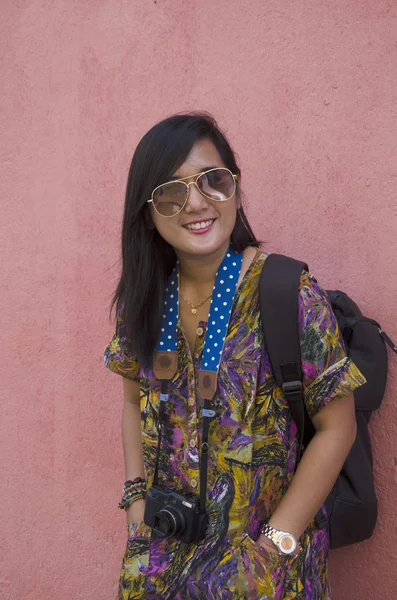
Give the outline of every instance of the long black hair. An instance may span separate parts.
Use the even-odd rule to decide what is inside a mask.
[[[122,232],[122,274],[112,301],[111,310],[116,306],[116,312],[123,320],[130,350],[143,366],[151,363],[161,329],[162,308],[164,285],[176,262],[176,255],[172,246],[165,241],[151,225],[150,215],[147,202],[156,186],[167,181],[185,161],[196,142],[200,139],[208,139],[214,144],[224,164],[232,173],[241,175],[233,150],[212,116],[205,113],[176,114],[160,122],[147,132],[138,144],[132,159],[127,183]],[[231,246],[240,253],[249,246],[259,247],[259,243],[253,233],[242,208],[239,208],[234,229],[231,236]],[[237,183],[237,194],[241,197],[241,192]]]

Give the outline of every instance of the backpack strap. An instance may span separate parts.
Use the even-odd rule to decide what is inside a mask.
[[[299,447],[301,451],[305,425],[305,410],[303,398],[302,373],[301,354],[298,327],[298,300],[301,274],[303,270],[308,271],[308,266],[304,263],[283,255],[271,254],[265,260],[260,277],[259,289],[260,309],[265,343],[270,359],[273,372],[277,385],[281,387],[288,403],[292,417],[296,424],[298,431]]]

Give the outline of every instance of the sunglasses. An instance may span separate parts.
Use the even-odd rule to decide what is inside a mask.
[[[156,187],[153,191],[151,197],[147,202],[152,203],[155,210],[161,217],[172,217],[180,213],[187,203],[189,195],[190,185],[195,185],[202,195],[211,200],[218,202],[223,202],[228,200],[232,197],[236,190],[236,183],[238,176],[233,174],[228,168],[213,168],[193,176],[183,178],[167,182]],[[194,182],[186,183],[185,180],[195,176]]]

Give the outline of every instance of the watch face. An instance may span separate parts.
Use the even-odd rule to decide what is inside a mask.
[[[295,539],[291,534],[286,533],[282,535],[281,534],[279,541],[279,548],[281,552],[288,555],[293,553],[297,547],[297,543]]]

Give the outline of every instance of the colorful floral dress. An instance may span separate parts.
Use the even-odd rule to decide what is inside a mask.
[[[131,526],[123,560],[118,600],[147,599],[207,600],[252,599],[293,600],[325,600],[330,598],[328,575],[328,539],[326,530],[318,530],[312,521],[300,539],[302,550],[297,558],[269,554],[256,543],[261,525],[268,520],[288,488],[294,473],[297,447],[296,429],[281,389],[276,386],[263,340],[258,299],[259,274],[267,255],[261,252],[248,270],[236,293],[219,371],[217,393],[213,403],[216,413],[210,424],[207,504],[211,523],[205,540],[196,544],[188,544],[172,539],[160,539],[151,535],[151,529],[142,522]],[[304,376],[304,397],[307,410],[312,417],[332,399],[345,396],[364,383],[365,379],[352,361],[345,355],[337,323],[324,292],[309,274],[302,273],[299,300],[299,328]],[[178,328],[178,370],[170,386],[170,400],[167,404],[167,420],[160,463],[160,486],[198,495],[200,442],[202,427],[201,411],[195,394],[207,324],[200,321],[197,331],[195,356],[192,356],[182,328]],[[119,317],[116,332],[105,351],[105,364],[111,370],[129,379],[140,382],[143,452],[148,487],[153,481],[157,442],[157,426],[159,410],[159,384],[151,369],[142,369],[129,351],[124,324]]]

